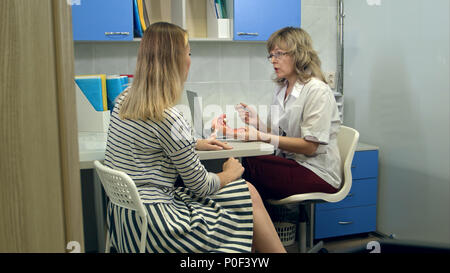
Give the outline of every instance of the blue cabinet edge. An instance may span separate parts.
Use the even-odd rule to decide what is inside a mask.
[[[73,36],[74,41],[132,41],[134,37],[133,32],[133,4],[132,0],[98,0],[94,1],[81,1],[79,5],[72,5],[72,14]]]

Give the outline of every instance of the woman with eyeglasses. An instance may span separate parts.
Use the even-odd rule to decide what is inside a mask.
[[[132,85],[120,94],[111,115],[105,158],[105,165],[128,174],[136,184],[141,198],[149,214],[148,232],[146,248],[147,252],[167,253],[178,252],[249,252],[253,250],[260,252],[286,252],[258,193],[251,184],[240,178],[244,170],[239,161],[233,158],[228,159],[223,165],[223,171],[219,173],[208,172],[200,161],[196,150],[227,149],[232,147],[213,139],[203,140],[194,138],[192,129],[179,110],[174,107],[182,93],[191,62],[187,31],[173,24],[160,22],[151,25],[144,33],[139,50],[134,81]],[[108,206],[108,222],[111,241],[118,252],[137,252],[140,238],[139,224],[142,220],[134,211],[119,207],[110,202]],[[185,187],[176,187],[175,183],[180,175]]]
[[[308,33],[301,28],[287,27],[274,32],[267,42],[268,58],[273,66],[276,78],[274,79],[278,86],[274,93],[267,124],[262,121],[255,110],[244,103],[239,104],[235,107],[240,117],[248,126],[243,134],[238,137],[247,140],[258,140],[272,143],[277,147],[275,155],[246,158],[243,163],[245,169],[244,178],[251,180],[264,199],[280,199],[295,194],[314,192],[334,193],[338,191],[341,181],[340,157],[337,144],[337,133],[341,123],[337,106],[333,93],[329,87],[321,70],[321,62],[317,53],[313,48],[311,39]]]

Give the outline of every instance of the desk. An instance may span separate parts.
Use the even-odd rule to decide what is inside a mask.
[[[93,161],[98,160],[104,160],[104,156],[106,147],[107,133],[83,132],[79,132],[78,136],[79,146],[79,151],[80,169],[93,169]]]
[[[82,189],[84,226],[85,236],[85,248],[86,252],[103,252],[106,237],[105,198],[100,180],[94,171],[93,160],[104,160],[105,151],[106,147],[107,133],[83,132],[79,132],[79,152],[81,179],[83,183],[81,183]],[[261,142],[245,142],[233,141],[227,143],[234,148],[230,150],[210,151],[197,151],[200,159],[205,166],[209,171],[218,172],[222,171],[222,165],[224,160],[229,157],[236,157],[236,158],[271,154],[275,151],[273,145]]]
[[[274,153],[274,146],[263,142],[248,142],[232,141],[227,143],[234,148],[230,150],[210,151],[196,151],[201,161],[206,160],[224,159],[230,157],[248,157],[253,156],[268,155]],[[83,132],[79,132],[79,147],[80,169],[93,169],[93,160],[104,160],[104,157],[106,146],[107,133]]]

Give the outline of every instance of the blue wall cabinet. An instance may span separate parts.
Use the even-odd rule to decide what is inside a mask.
[[[133,0],[80,0],[79,5],[77,4],[72,5],[73,35],[75,41],[114,41],[133,40]]]
[[[367,150],[365,151],[356,151],[352,164],[352,187],[347,197],[343,200],[337,203],[320,203],[315,205],[315,227],[314,234],[315,239],[319,239],[353,234],[371,232],[376,230],[376,211],[378,184],[378,150]]]
[[[300,27],[301,23],[301,0],[285,0],[281,1],[263,0],[234,0],[234,40],[266,41],[273,32],[284,27],[289,26]]]

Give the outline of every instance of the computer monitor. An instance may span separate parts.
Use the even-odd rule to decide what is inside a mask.
[[[192,121],[192,125],[194,129],[196,136],[202,138],[209,138],[212,132],[210,127],[204,128],[203,112],[202,105],[202,98],[197,95],[196,91],[186,90]],[[235,139],[222,136],[219,135],[215,138],[225,141],[236,141]]]
[[[191,114],[192,121],[192,125],[196,134],[198,134],[195,136],[202,138],[209,137],[210,133],[211,133],[209,128],[209,131],[208,129],[204,130],[203,115],[202,102],[202,98],[198,96],[196,92],[188,90],[186,90],[188,101],[189,106]]]

